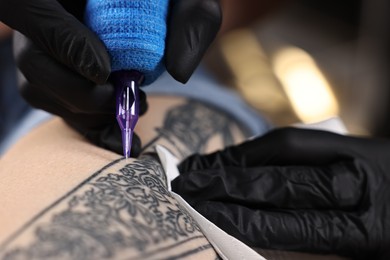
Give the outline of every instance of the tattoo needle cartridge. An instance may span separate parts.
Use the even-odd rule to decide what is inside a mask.
[[[116,95],[116,118],[118,122],[122,133],[123,153],[126,158],[130,157],[131,147],[134,129],[138,120],[139,114],[139,98],[138,93],[140,84],[148,85],[154,82],[165,70],[163,60],[165,49],[165,42],[167,31],[167,19],[170,0],[86,0],[84,23],[100,38],[106,48],[111,60],[111,79],[115,87]]]
[[[118,123],[121,130],[122,136],[123,152],[125,157],[130,158],[132,140],[135,127],[138,121],[139,117],[139,88],[144,78],[143,74],[137,71],[133,70],[120,70],[112,73],[112,77],[116,91],[116,118]]]

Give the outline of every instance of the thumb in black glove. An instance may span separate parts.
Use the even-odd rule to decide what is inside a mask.
[[[188,158],[179,167],[181,174],[172,184],[173,190],[180,194],[202,214],[229,233],[253,247],[312,252],[319,253],[334,253],[359,259],[390,259],[390,158],[390,142],[386,140],[366,139],[342,136],[328,132],[298,129],[283,129],[274,131],[258,139],[205,156],[195,155]]]
[[[21,88],[22,95],[33,106],[61,116],[68,123],[94,143],[105,148],[121,153],[121,135],[115,119],[115,102],[113,85],[106,82],[111,71],[110,60],[103,43],[87,28],[82,23],[86,0],[34,0],[0,0],[0,20],[14,29],[22,33],[17,36],[15,53],[18,66],[25,77]],[[198,0],[178,1],[172,0],[172,9],[168,32],[166,51],[166,59],[167,69],[173,77],[182,82],[187,81],[200,61],[205,51],[217,33],[221,20],[219,5],[217,0]],[[139,137],[133,137],[132,154],[136,155],[140,148]],[[147,108],[145,95],[141,93],[141,103],[140,114],[144,113]]]

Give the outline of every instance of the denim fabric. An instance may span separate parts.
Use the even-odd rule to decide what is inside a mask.
[[[17,88],[16,73],[16,68],[12,53],[12,39],[8,39],[0,42],[0,144],[5,140],[7,136],[11,133],[20,122],[31,109],[28,105],[22,98],[19,93]]]

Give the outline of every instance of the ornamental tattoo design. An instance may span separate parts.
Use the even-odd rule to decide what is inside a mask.
[[[212,249],[194,221],[187,213],[174,199],[167,190],[165,176],[159,163],[151,157],[146,156],[139,160],[124,165],[125,160],[119,160],[95,175],[82,186],[77,188],[67,196],[50,207],[50,213],[52,217],[42,223],[36,224],[42,216],[28,226],[23,228],[18,236],[28,229],[34,228],[34,239],[25,246],[12,246],[12,239],[1,246],[4,252],[1,258],[6,260],[17,259],[92,259],[123,258],[127,259],[138,258],[179,258],[187,253],[185,245],[197,240],[202,245],[196,248],[190,247],[190,253]]]
[[[157,142],[161,138],[165,139],[172,144],[173,144],[183,158],[192,154],[204,152],[205,144],[216,134],[221,135],[223,142],[225,146],[234,144],[231,130],[232,120],[224,113],[216,110],[216,109],[196,101],[189,101],[181,106],[177,106],[168,111],[162,127],[156,129],[157,135],[154,139],[144,146],[142,150],[146,150],[149,147]]]
[[[218,259],[213,249],[194,221],[168,192],[164,173],[160,163],[151,156],[145,156],[130,163],[123,159],[111,163],[93,175],[32,219],[0,245],[0,258],[5,260],[64,259],[179,259],[183,257],[205,255]],[[144,152],[161,138],[173,145],[183,158],[192,154],[203,152],[208,141],[216,135],[220,135],[225,146],[233,143],[231,128],[232,120],[223,113],[196,101],[189,101],[183,105],[177,106],[168,111],[162,126],[156,129],[156,137],[144,147]]]

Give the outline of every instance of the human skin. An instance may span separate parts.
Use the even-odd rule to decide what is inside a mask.
[[[187,258],[204,259],[215,259],[216,255],[206,240],[185,212],[178,210],[174,200],[168,195],[161,165],[146,155],[154,152],[153,144],[162,144],[180,159],[194,152],[207,153],[220,149],[231,143],[242,142],[247,136],[232,119],[208,106],[176,97],[149,97],[149,112],[141,118],[137,127],[137,131],[144,144],[150,144],[141,158],[125,160],[119,155],[92,145],[58,118],[48,122],[33,131],[14,146],[0,161],[0,252],[0,259],[7,255],[11,259],[24,256],[28,259],[43,258],[49,252],[54,257],[61,255],[65,258],[94,259],[109,255],[107,258],[115,258],[119,255],[145,259],[158,257],[152,253],[168,247],[173,250],[159,251],[159,257],[185,254]],[[161,221],[166,224],[159,230],[153,224],[142,225],[144,220],[139,213],[125,214],[125,205],[131,205],[140,212],[147,205],[150,209],[145,211],[151,213],[155,211],[165,217],[176,216],[178,221]],[[341,259],[335,257],[255,249],[271,259]],[[133,190],[125,201],[121,196],[108,197],[115,202],[105,202],[96,195],[108,193],[123,194],[123,190],[116,187]],[[133,240],[121,240],[129,244],[124,251],[118,242],[118,235],[124,234]],[[206,123],[199,127],[190,122],[197,116],[201,116]],[[123,218],[132,220],[132,225],[125,228],[117,222]],[[108,218],[104,212],[119,212],[120,218]],[[160,235],[168,230],[177,230],[164,238]],[[88,218],[89,213],[95,216],[101,216],[102,223],[97,219]],[[142,251],[134,241],[144,241]],[[146,235],[142,232],[134,232],[135,228],[142,231],[147,230],[150,235]],[[147,177],[148,181],[140,184],[141,176]],[[123,205],[123,209],[114,211],[115,205]],[[109,225],[103,224],[112,219],[118,220]],[[122,228],[122,232],[113,234],[113,230]],[[186,227],[185,232],[178,233],[179,228]],[[153,243],[158,237],[161,242]],[[89,238],[85,241],[86,232]]]
[[[102,149],[91,144],[57,118],[46,123],[33,131],[13,147],[0,161],[0,224],[0,258],[18,259],[24,257],[29,259],[44,258],[49,254],[53,257],[63,256],[67,259],[93,259],[107,257],[115,259],[119,257],[153,259],[158,250],[158,257],[178,257],[185,256],[190,258],[215,259],[215,252],[193,221],[168,193],[165,178],[160,164],[153,154],[155,144],[163,145],[181,160],[194,152],[206,153],[243,140],[244,134],[233,120],[221,112],[197,102],[175,97],[149,97],[149,112],[141,118],[137,127],[137,132],[144,144],[149,144],[138,159],[123,159],[121,155]],[[202,123],[195,123],[198,116],[203,119]]]

